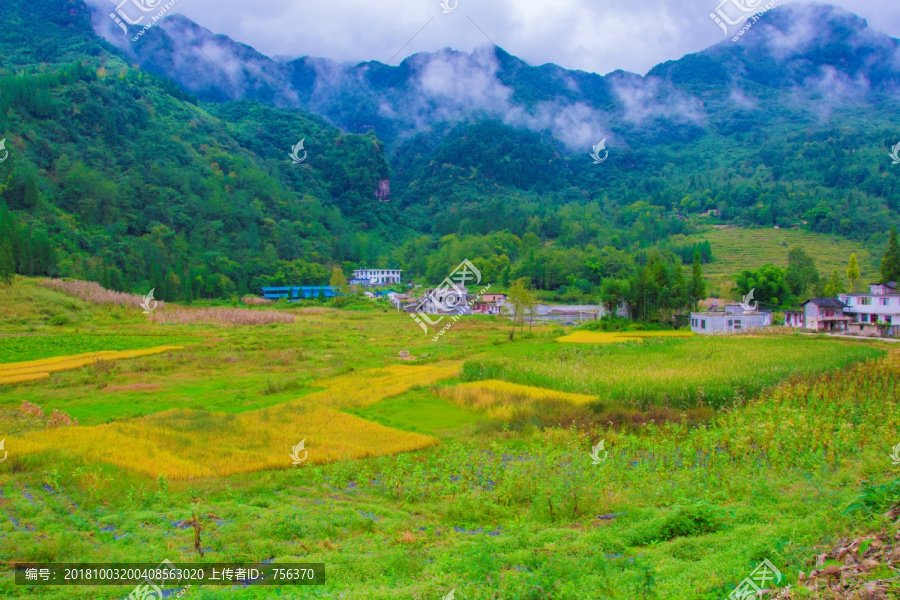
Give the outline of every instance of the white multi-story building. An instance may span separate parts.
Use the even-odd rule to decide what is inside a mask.
[[[400,283],[402,270],[396,269],[358,269],[354,271],[354,280],[362,280],[367,281],[369,285],[390,285]]]
[[[857,328],[861,331],[865,331],[867,325],[879,325],[886,329],[886,335],[900,335],[900,294],[898,294],[896,281],[887,283],[870,285],[870,292],[866,294],[851,293],[839,295],[840,300],[846,305],[843,313],[852,318],[850,331],[854,332]]]

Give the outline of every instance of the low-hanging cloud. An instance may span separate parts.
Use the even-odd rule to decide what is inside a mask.
[[[358,64],[323,58],[303,58],[302,72],[315,74],[307,90],[294,87],[295,64],[272,58],[178,16],[161,21],[157,26],[169,36],[166,40],[147,35],[141,42],[140,50],[169,63],[156,65],[191,91],[205,90],[216,99],[253,98],[278,106],[301,107],[326,116],[337,124],[353,129],[370,125],[359,121],[359,115],[374,115],[388,121],[395,140],[442,122],[455,122],[487,117],[513,126],[551,134],[570,149],[584,148],[608,137],[607,145],[628,144],[612,132],[652,126],[661,121],[677,125],[705,126],[708,116],[702,99],[676,88],[660,73],[647,77],[620,70],[605,77],[612,103],[592,105],[592,96],[580,89],[581,82],[599,77],[555,68],[542,73],[540,82],[525,82],[528,101],[517,97],[514,87],[533,77],[526,72],[515,85],[505,78],[513,71],[502,68],[496,47],[480,32],[481,42],[466,52],[448,48],[411,55],[400,68],[394,60],[387,66],[377,62]],[[791,10],[768,13],[748,35],[716,47],[717,52],[744,46],[750,54],[765,53],[779,61],[788,73],[802,73],[803,81],[794,78],[796,106],[812,95],[823,99],[817,116],[826,120],[835,107],[851,102],[863,102],[872,84],[863,74],[844,74],[842,65],[825,65],[819,74],[809,78],[808,49],[832,41],[822,36],[853,32],[849,43],[878,50],[862,59],[866,63],[895,61],[896,41],[865,28],[837,28],[836,33],[821,25],[830,18],[859,19],[839,9],[795,4]],[[737,61],[729,71],[734,81],[724,82],[733,89],[728,99],[736,109],[751,110],[759,104],[750,91],[736,83],[745,75],[743,62]],[[123,47],[136,51],[101,10],[95,14],[95,29]],[[526,3],[528,9],[514,18],[524,23],[543,10]],[[587,9],[576,0],[565,0],[563,5],[585,16]],[[721,32],[713,22],[702,22],[718,36]],[[490,10],[501,15],[502,2]],[[564,16],[555,16],[555,23],[565,21]],[[182,4],[205,0],[179,0]],[[164,50],[155,54],[153,44]],[[533,100],[538,91],[542,99]]]
[[[619,69],[645,74],[655,64],[702,49],[725,39],[710,16],[721,0],[602,0],[561,0],[551,3],[541,0],[495,0],[486,3],[474,0],[459,0],[458,8],[449,14],[443,14],[437,0],[383,0],[374,3],[355,0],[331,0],[327,2],[286,2],[282,0],[179,0],[170,12],[180,12],[205,27],[253,47],[266,55],[289,57],[312,56],[327,57],[339,62],[377,60],[385,62],[396,54],[392,65],[415,53],[448,47],[469,52],[489,40],[534,65],[552,62],[569,69],[578,69],[604,74]],[[900,38],[900,7],[895,0],[831,0],[834,4],[868,19],[874,28]],[[86,0],[107,14],[118,4],[107,0]],[[780,6],[807,0],[779,0]]]

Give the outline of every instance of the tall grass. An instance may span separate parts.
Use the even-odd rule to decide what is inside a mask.
[[[44,287],[75,296],[94,304],[109,304],[139,308],[144,299],[142,296],[109,290],[103,287],[99,283],[79,280],[49,279],[39,279],[38,284]],[[164,301],[158,301],[157,310],[164,309]]]
[[[181,308],[154,311],[151,315],[151,320],[156,323],[173,324],[207,324],[231,327],[245,325],[265,325],[277,323],[295,323],[295,316],[286,313],[268,310],[256,310],[232,308],[212,308],[185,309]]]
[[[525,385],[596,396],[605,401],[632,404],[643,409],[653,405],[687,408],[702,406],[717,408],[746,401],[791,376],[820,374],[867,359],[883,355],[884,351],[870,346],[804,337],[699,336],[688,340],[648,338],[639,343],[592,346],[573,345],[548,353],[510,358],[495,358],[469,361],[462,368],[462,377],[467,381],[498,379]]]
[[[234,308],[220,308],[216,307],[192,309],[182,308],[165,309],[165,303],[159,300],[150,318],[154,323],[175,324],[207,324],[223,326],[254,325],[264,325],[276,323],[295,323],[294,316],[283,312]],[[140,309],[144,297],[134,294],[130,294],[109,290],[94,282],[75,280],[51,279],[42,279],[38,281],[41,286],[75,296],[95,304],[109,304],[132,307]]]

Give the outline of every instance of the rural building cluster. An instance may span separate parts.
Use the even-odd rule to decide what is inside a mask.
[[[871,284],[869,293],[844,293],[832,298],[814,298],[802,303],[800,310],[784,310],[785,326],[819,332],[832,332],[871,337],[884,337],[900,335],[900,298],[896,282]],[[700,334],[731,333],[766,327],[772,324],[772,312],[753,308],[739,304],[727,304],[724,311],[710,310],[691,313],[691,330]]]
[[[897,289],[897,282],[871,284],[868,293],[843,293],[831,298],[813,298],[802,303],[800,310],[784,310],[784,326],[818,332],[840,333],[870,337],[900,336],[900,294]],[[348,284],[362,290],[367,297],[387,299],[398,311],[440,316],[464,314],[504,315],[513,313],[513,308],[506,294],[497,293],[472,294],[467,287],[459,286],[426,289],[419,294],[390,291],[372,291],[367,289],[402,284],[402,269],[357,269]],[[689,326],[697,334],[728,334],[761,329],[773,325],[773,311],[759,309],[758,305],[734,302],[690,314]],[[537,320],[570,323],[610,316],[613,312],[603,305],[562,305],[536,304],[525,311]],[[291,302],[315,298],[332,298],[342,293],[338,286],[283,286],[262,288],[262,296],[269,300],[286,299]],[[620,303],[614,315],[626,319],[630,313],[625,303]]]

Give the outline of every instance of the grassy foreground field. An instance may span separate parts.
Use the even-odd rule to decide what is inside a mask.
[[[6,564],[29,561],[112,562],[325,562],[328,582],[323,587],[191,586],[184,599],[414,598],[503,599],[722,599],[764,559],[770,560],[793,586],[811,558],[844,537],[891,528],[885,505],[895,501],[874,487],[900,479],[889,455],[900,430],[900,356],[878,344],[801,336],[649,338],[639,342],[559,344],[559,327],[536,327],[532,336],[508,342],[508,323],[490,318],[462,319],[435,344],[405,315],[387,311],[291,310],[295,322],[243,327],[153,322],[128,306],[94,305],[20,280],[12,289],[0,287],[0,354],[6,363],[104,350],[102,340],[117,339],[116,351],[178,343],[184,350],[87,365],[30,383],[0,387],[0,435],[10,456],[0,464],[0,559]],[[33,587],[14,585],[7,569],[0,577],[0,598],[123,599],[132,587]],[[80,426],[47,429],[45,421],[18,409],[26,401],[78,417]],[[296,467],[289,453],[303,439],[309,457]],[[67,325],[48,325],[58,306],[65,306]],[[597,463],[590,453],[602,439],[607,453]],[[399,350],[409,350],[413,360],[399,360]],[[798,590],[792,598],[818,597]]]

